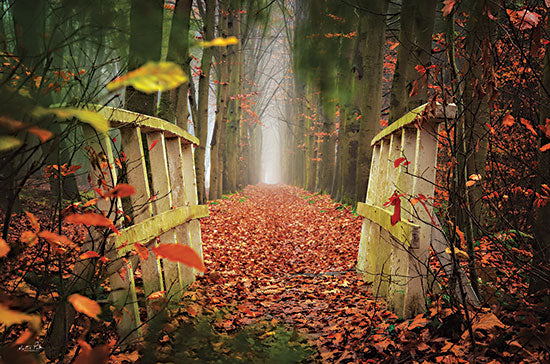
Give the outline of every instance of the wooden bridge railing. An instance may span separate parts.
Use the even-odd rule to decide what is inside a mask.
[[[388,307],[400,317],[410,317],[425,310],[425,295],[427,287],[427,271],[430,246],[432,242],[432,203],[423,200],[425,207],[419,203],[413,207],[402,198],[401,220],[392,226],[391,220],[394,210],[383,206],[395,192],[399,194],[404,193],[410,196],[420,196],[433,197],[436,173],[438,140],[437,136],[438,125],[445,117],[451,119],[455,117],[455,106],[437,107],[434,114],[418,123],[419,117],[427,105],[423,105],[407,114],[378,134],[371,142],[373,150],[366,202],[358,204],[357,213],[364,217],[358,257],[357,270],[368,281],[373,283],[373,290],[378,296],[386,297]],[[406,158],[397,168],[394,163],[400,158]]]
[[[156,292],[165,291],[168,298],[175,301],[180,299],[185,287],[194,281],[195,272],[193,268],[163,259],[159,261],[149,249],[147,259],[141,259],[135,254],[128,258],[128,252],[135,249],[135,242],[149,248],[155,244],[175,243],[189,245],[202,257],[202,247],[199,218],[208,216],[207,205],[198,205],[193,150],[193,144],[198,145],[198,139],[175,125],[164,120],[120,109],[105,107],[98,110],[110,121],[111,127],[120,129],[122,154],[125,161],[127,182],[135,188],[136,193],[129,197],[131,203],[123,208],[120,199],[116,199],[116,205],[113,209],[112,200],[98,199],[97,206],[108,217],[114,219],[115,215],[123,212],[131,217],[133,225],[120,230],[120,235],[111,234],[107,239],[106,256],[111,260],[107,268],[111,291],[109,302],[123,314],[117,328],[122,339],[131,334],[135,337],[141,336],[139,310],[134,278],[135,269],[140,265],[145,298]],[[90,127],[85,127],[84,135],[91,155],[90,173],[95,184],[103,178],[110,187],[117,186],[117,165],[113,151],[114,144],[110,136],[98,133]],[[148,316],[154,315],[155,310],[151,300],[146,300]],[[109,167],[110,171],[98,167],[98,160]],[[149,163],[146,163],[145,150],[148,150]],[[149,147],[144,148],[145,141]],[[141,138],[144,134],[146,141]]]

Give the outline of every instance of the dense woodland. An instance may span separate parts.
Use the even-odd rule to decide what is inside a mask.
[[[550,361],[550,0],[0,0],[0,362],[130,363],[201,362],[486,363],[542,363]],[[371,140],[386,127],[404,122],[404,115],[418,115],[410,125],[419,130],[450,104],[454,113],[437,116],[437,172],[432,196],[398,191],[383,198],[393,213],[391,226],[420,205],[430,218],[422,223],[438,229],[445,238],[450,268],[442,267],[433,249],[424,263],[426,272],[422,311],[412,317],[397,316],[356,268],[363,219],[356,208],[366,199],[373,154]],[[129,228],[148,221],[155,238],[137,241],[120,239]],[[186,211],[174,233],[163,228],[170,220],[154,219],[156,215],[174,216]],[[415,162],[402,158],[390,162],[396,170]],[[152,269],[161,277],[159,286],[149,282]],[[132,299],[119,304],[123,292],[132,292]],[[468,301],[465,287],[473,292],[478,302]],[[139,148],[129,153],[130,142]]]

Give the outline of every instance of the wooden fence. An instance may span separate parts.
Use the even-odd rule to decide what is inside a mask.
[[[426,200],[413,206],[402,197],[401,220],[392,226],[391,217],[394,213],[393,207],[387,208],[384,205],[394,193],[415,197],[420,196],[433,197],[436,173],[438,144],[438,126],[445,118],[454,119],[456,110],[453,104],[444,108],[439,105],[431,116],[420,121],[420,116],[427,105],[423,105],[407,114],[378,134],[371,142],[373,150],[366,202],[358,204],[357,213],[364,217],[358,257],[357,270],[367,281],[372,282],[374,293],[381,297],[386,297],[388,307],[400,317],[411,317],[425,310],[425,294],[427,289],[428,265],[429,254],[432,247],[448,273],[452,271],[450,260],[445,254],[446,241],[439,227],[433,227],[432,203]],[[472,300],[477,301],[471,287],[467,291]],[[401,163],[395,168],[395,161],[401,158]]]
[[[114,144],[110,136],[98,133],[90,127],[86,127],[84,132],[90,157],[90,171],[92,182],[97,185],[102,178],[111,187],[116,186],[121,166],[125,164],[127,183],[135,187],[136,193],[129,197],[129,203],[123,205],[119,198],[114,201],[99,198],[97,206],[108,217],[113,219],[123,213],[131,217],[132,225],[121,229],[119,235],[112,234],[108,237],[105,255],[111,260],[107,268],[111,291],[109,300],[122,316],[117,328],[121,337],[141,337],[139,309],[134,277],[135,269],[140,266],[145,298],[155,292],[166,291],[166,297],[173,301],[180,300],[185,287],[193,282],[196,274],[193,268],[163,259],[159,261],[149,249],[147,260],[127,253],[135,249],[135,242],[149,248],[155,244],[175,243],[189,245],[202,257],[202,248],[199,218],[208,216],[207,205],[198,205],[193,150],[193,144],[198,145],[198,139],[175,125],[164,120],[120,109],[105,107],[98,111],[110,120],[111,127],[120,129],[122,150],[113,154]],[[146,300],[148,318],[156,312],[152,300]],[[115,161],[122,156],[122,163]],[[148,164],[145,154],[148,150]]]

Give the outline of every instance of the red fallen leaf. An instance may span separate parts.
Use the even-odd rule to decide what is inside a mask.
[[[105,197],[110,198],[122,198],[127,197],[132,195],[136,192],[134,187],[131,185],[121,183],[123,184],[119,184],[112,189],[107,193],[106,192]]]
[[[149,151],[151,151],[156,145],[158,141],[159,140],[157,140],[153,141],[153,142],[149,148]]]
[[[68,297],[68,301],[71,303],[75,310],[97,320],[99,320],[98,316],[101,312],[101,308],[97,302],[79,294],[74,293]]]
[[[94,251],[87,251],[79,256],[79,259],[83,260],[93,258],[97,258],[101,256],[96,252]]]
[[[443,3],[444,5],[442,9],[441,10],[443,14],[443,16],[448,16],[452,11],[456,2],[456,0],[444,0]]]
[[[81,350],[78,356],[73,363],[78,364],[105,364],[109,362],[109,356],[111,349],[109,345],[101,345],[96,347],[92,349],[89,344],[82,340],[78,340],[79,345],[81,346]]]
[[[102,264],[104,264],[110,261],[110,259],[104,256],[102,257],[100,257],[98,261],[99,262]]]
[[[147,260],[149,256],[149,252],[147,248],[140,243],[134,243],[134,248],[138,254],[141,260]]]
[[[64,176],[69,175],[74,173],[78,170],[82,168],[82,166],[78,165],[73,165],[69,167],[62,173]]]
[[[537,132],[535,130],[531,124],[527,119],[521,118],[520,120],[521,124],[525,126],[534,136],[538,136]]]
[[[19,240],[26,244],[33,245],[37,242],[36,241],[38,238],[36,234],[36,233],[27,230],[22,233]]]
[[[40,229],[40,225],[36,217],[31,213],[27,211],[25,211],[25,213],[27,216],[31,224],[32,228],[35,231],[33,232],[38,232]]]
[[[75,224],[82,224],[86,226],[98,226],[113,227],[114,225],[112,221],[104,216],[94,213],[84,213],[82,214],[72,214],[65,217],[65,221]]]
[[[541,17],[540,15],[534,12],[526,10],[515,11],[508,9],[506,11],[515,27],[521,30],[525,30],[533,28],[537,26],[540,21]]]
[[[9,245],[8,245],[4,239],[0,238],[0,258],[5,256],[9,253],[10,249]]]
[[[540,148],[540,151],[543,152],[550,150],[550,143],[549,143],[545,145]]]
[[[419,314],[414,318],[413,322],[409,325],[408,330],[413,330],[416,328],[423,327],[427,325],[429,321],[427,318],[425,318],[423,314]]]
[[[158,257],[167,259],[171,261],[179,262],[186,265],[197,269],[203,272],[206,270],[204,265],[200,257],[193,249],[188,246],[179,244],[161,244],[157,247],[152,247],[151,249]]]
[[[505,126],[513,126],[514,124],[514,117],[510,114],[506,114],[508,115],[504,116],[502,123]]]

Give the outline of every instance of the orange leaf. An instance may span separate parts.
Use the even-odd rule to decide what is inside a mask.
[[[105,197],[120,198],[127,197],[132,195],[136,192],[134,187],[132,185],[126,184],[118,184],[106,194],[105,193]]]
[[[503,119],[502,125],[503,124],[505,126],[513,126],[514,122],[514,118],[511,114],[507,114]]]
[[[25,231],[21,234],[20,239],[24,243],[33,245],[36,242],[37,236],[34,232],[30,231],[26,230],[28,231]]]
[[[93,251],[87,251],[79,256],[80,259],[83,260],[91,258],[98,258],[99,256],[99,254],[97,252]]]
[[[9,253],[10,249],[9,245],[8,245],[4,239],[0,238],[0,258],[5,256]]]
[[[68,245],[73,245],[74,243],[65,236],[61,235],[48,231],[40,231],[37,235],[42,238],[49,242],[50,244],[63,245],[61,244]]]
[[[152,247],[151,250],[159,257],[164,258],[171,261],[179,262],[186,265],[197,269],[203,272],[205,271],[205,267],[199,256],[193,249],[188,246],[183,245],[179,244],[161,244],[157,247]]]
[[[147,260],[149,256],[149,252],[148,249],[141,244],[139,243],[134,243],[134,248],[138,254],[141,260]]]
[[[162,298],[166,297],[165,296],[166,292],[164,289],[163,291],[159,291],[151,293],[147,298],[147,300],[154,300]]]
[[[527,119],[521,118],[520,120],[521,124],[525,126],[534,136],[538,136],[538,135],[534,128],[533,128],[531,124]]]
[[[94,213],[85,213],[81,214],[72,214],[65,217],[65,221],[75,224],[82,224],[86,226],[101,226],[110,227],[114,226],[113,222],[109,219],[102,215]]]
[[[540,148],[540,151],[543,152],[550,150],[550,143],[549,143],[545,145]]]
[[[53,133],[47,130],[41,129],[37,127],[32,127],[28,129],[28,131],[38,137],[42,143],[43,143],[50,139],[53,135]]]
[[[32,228],[35,232],[38,232],[40,230],[40,226],[38,221],[35,216],[31,213],[27,211],[25,211],[25,213],[27,216],[31,224]]]
[[[466,187],[470,187],[474,185],[476,182],[477,181],[472,180],[468,180],[466,183]]]
[[[443,3],[444,5],[442,9],[441,10],[443,14],[443,16],[447,16],[451,13],[456,2],[456,0],[444,0]]]
[[[78,294],[73,294],[69,296],[68,301],[72,304],[76,311],[84,314],[97,320],[99,320],[98,316],[101,312],[101,308],[97,302],[86,297]]]

